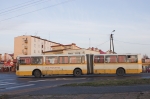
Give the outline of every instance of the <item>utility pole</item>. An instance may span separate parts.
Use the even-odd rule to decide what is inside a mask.
[[[114,54],[114,48],[113,37],[113,33],[112,36],[112,40],[113,52]]]
[[[111,50],[111,44],[112,42],[113,52],[114,54],[114,47],[113,38],[113,34],[111,32],[110,37],[110,52]],[[115,30],[111,31],[114,32],[115,32]]]
[[[110,36],[110,52],[111,50],[111,34]]]

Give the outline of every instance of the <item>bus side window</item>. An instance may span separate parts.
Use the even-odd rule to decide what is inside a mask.
[[[125,63],[126,61],[126,55],[118,55],[118,63]]]
[[[46,56],[45,61],[47,65],[50,64],[57,64],[58,62],[58,57],[56,56]]]
[[[37,64],[38,65],[39,64],[43,64],[43,57],[31,57],[31,64],[34,64],[32,65]]]
[[[137,55],[127,55],[127,62],[130,63],[137,63],[138,61]]]
[[[94,63],[104,63],[104,56],[94,56]]]
[[[30,57],[20,57],[20,64],[23,65],[29,65],[31,61]]]
[[[116,63],[117,61],[117,55],[110,55],[105,57],[105,62],[108,63]]]
[[[69,63],[68,58],[68,56],[59,56],[59,63],[62,64],[68,64]]]
[[[81,62],[81,56],[70,56],[69,59],[69,63],[74,64],[72,63],[76,64],[80,64]],[[83,61],[84,61],[84,60],[83,59]]]

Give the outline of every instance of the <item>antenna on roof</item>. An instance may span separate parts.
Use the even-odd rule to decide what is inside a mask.
[[[36,37],[38,33],[38,30],[35,34]]]
[[[91,41],[90,43],[90,37],[89,39],[89,47],[91,47],[91,43],[90,45]]]
[[[50,40],[50,32],[49,34],[49,42]]]

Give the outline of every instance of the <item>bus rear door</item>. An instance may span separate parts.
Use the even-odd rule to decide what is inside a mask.
[[[87,59],[87,74],[93,74],[94,67],[93,66],[93,54],[88,54],[86,55]]]

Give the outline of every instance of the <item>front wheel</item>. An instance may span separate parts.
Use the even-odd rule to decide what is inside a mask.
[[[73,75],[77,77],[77,76],[81,76],[82,72],[81,69],[75,69],[73,73]]]
[[[117,75],[119,76],[123,76],[125,74],[125,70],[122,68],[118,68],[116,72]]]
[[[35,70],[34,72],[34,76],[37,78],[40,78],[41,76],[41,72],[39,70]]]

